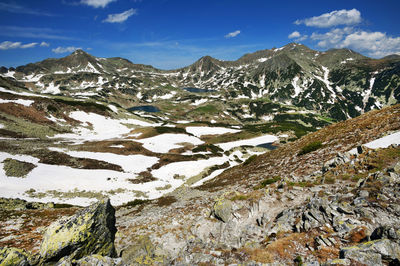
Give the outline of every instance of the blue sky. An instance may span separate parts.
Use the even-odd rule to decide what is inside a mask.
[[[158,0],[0,0],[0,66],[16,66],[38,61],[51,57],[64,57],[78,47],[98,57],[124,57],[135,63],[149,64],[162,69],[171,69],[189,65],[206,54],[222,60],[236,60],[245,53],[282,46],[290,42],[299,42],[317,50],[346,47],[371,57],[379,58],[389,54],[400,53],[400,0],[364,1],[322,1],[210,0],[194,1]]]

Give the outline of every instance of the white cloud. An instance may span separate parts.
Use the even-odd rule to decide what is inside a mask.
[[[18,49],[18,48],[22,49],[31,48],[35,47],[38,43],[33,43],[23,44],[20,42],[15,42],[5,41],[1,43],[0,44],[0,50]]]
[[[96,8],[102,7],[102,8],[106,7],[109,3],[117,1],[115,0],[81,0],[81,3]]]
[[[300,42],[306,40],[308,37],[308,35],[303,35],[298,32],[299,31],[295,31],[288,35],[288,38],[290,39],[297,38],[293,41],[297,42]]]
[[[317,45],[323,48],[349,48],[366,54],[369,56],[377,58],[392,54],[400,54],[400,37],[391,37],[386,35],[386,33],[378,32],[368,32],[360,30],[357,31],[350,27],[347,27],[342,29],[333,29],[330,31],[323,34],[313,33],[311,37],[312,40],[319,41]]]
[[[341,28],[333,29],[328,32],[322,34],[316,33],[315,32],[311,35],[311,39],[314,40],[319,41],[317,46],[324,48],[337,47],[340,42],[342,41],[345,36],[353,32],[353,28],[349,27],[344,27],[346,28]]]
[[[56,16],[53,14],[42,11],[24,7],[15,3],[0,3],[0,10],[1,10],[12,13],[20,14],[24,14],[40,16]]]
[[[310,26],[322,28],[332,27],[340,25],[352,25],[357,24],[361,22],[361,16],[360,12],[356,9],[347,10],[343,9],[344,10],[337,10],[317,16],[300,20],[296,20],[294,23],[298,25],[303,24]]]
[[[241,33],[241,31],[240,30],[236,30],[236,31],[229,33],[226,35],[225,34],[225,38],[231,38],[235,37]]]
[[[0,36],[16,37],[40,39],[52,39],[69,40],[74,39],[73,37],[65,36],[66,35],[71,35],[70,33],[62,35],[59,34],[62,33],[62,30],[48,28],[36,27],[30,27],[8,26],[4,26],[0,25]]]
[[[295,31],[290,34],[288,36],[289,39],[296,38],[300,37],[302,35],[297,31]]]
[[[400,54],[400,37],[393,38],[386,35],[386,33],[378,32],[372,32],[358,31],[353,33],[346,36],[344,40],[340,43],[340,47],[348,47],[357,50],[362,51],[366,51],[369,56],[376,57],[382,57],[391,54]]]
[[[41,42],[40,45],[42,47],[48,47],[51,45],[49,43],[45,42]]]
[[[70,53],[76,51],[74,50],[83,49],[79,47],[70,46],[68,47],[59,47],[52,49],[52,52],[55,53],[59,54],[62,53],[68,53],[66,52]]]
[[[306,40],[308,37],[308,35],[302,35],[302,36],[298,38],[294,41],[299,42]]]
[[[113,14],[109,14],[108,17],[102,22],[115,23],[121,23],[125,21],[131,16],[137,13],[137,10],[132,8],[130,9],[125,11],[121,13]]]

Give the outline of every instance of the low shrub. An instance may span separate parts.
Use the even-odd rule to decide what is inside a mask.
[[[315,141],[308,144],[303,147],[302,148],[298,154],[299,156],[302,155],[306,154],[319,149],[323,147],[323,144],[319,141]]]

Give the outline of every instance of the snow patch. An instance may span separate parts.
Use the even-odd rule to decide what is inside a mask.
[[[32,100],[25,100],[21,99],[15,100],[10,100],[0,99],[0,104],[3,103],[14,103],[26,106],[28,107],[30,106],[35,102]]]
[[[220,127],[208,127],[195,126],[191,127],[186,127],[186,131],[191,134],[195,135],[196,137],[200,137],[204,135],[216,135],[229,133],[233,133],[240,132],[240,130],[228,128]]]
[[[265,143],[270,143],[274,142],[278,140],[278,137],[277,137],[273,135],[264,135],[262,136],[250,139],[241,140],[230,142],[225,143],[215,144],[224,150],[229,150],[235,147],[244,146],[244,145],[255,146]]]
[[[178,134],[166,133],[168,134],[163,134],[148,138],[136,140],[135,141],[142,143],[144,148],[157,153],[167,153],[169,150],[183,147],[182,143],[191,143],[195,145],[199,145],[205,143],[196,137],[191,136],[184,134]]]
[[[395,144],[400,145],[400,131],[395,133],[394,133],[364,144],[363,145],[369,148],[373,149],[382,148],[386,148],[393,144]],[[353,149],[349,151],[349,153],[354,154],[358,153],[356,148]]]

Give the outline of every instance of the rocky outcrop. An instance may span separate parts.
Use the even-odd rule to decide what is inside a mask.
[[[122,259],[120,258],[114,258],[106,257],[99,255],[92,255],[84,257],[78,260],[72,260],[68,258],[57,263],[57,266],[124,266],[127,264],[122,263]]]
[[[348,247],[341,249],[340,255],[341,260],[346,258],[364,265],[369,265],[373,266],[378,265],[383,265],[382,262],[385,261],[391,264],[388,265],[400,265],[400,247],[398,244],[387,239],[380,240],[371,241],[354,246]]]
[[[10,248],[4,247],[6,248],[0,248],[0,265],[3,266],[26,266],[31,265],[31,257],[28,253],[21,249],[14,248]]]
[[[65,257],[72,260],[75,259],[77,260],[89,255],[96,254],[103,256],[116,257],[116,251],[114,245],[115,234],[117,230],[115,226],[115,210],[111,205],[109,199],[102,200],[95,204],[78,212],[73,216],[69,218],[59,220],[49,226],[44,235],[43,241],[40,247],[40,263],[52,262],[56,262]]]

